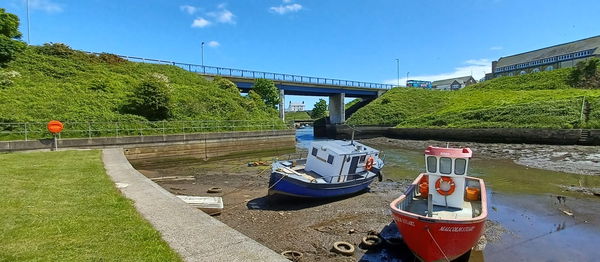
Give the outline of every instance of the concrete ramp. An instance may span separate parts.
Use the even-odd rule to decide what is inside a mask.
[[[107,173],[126,197],[134,201],[136,210],[159,231],[163,239],[186,261],[282,261],[288,261],[282,256],[199,210],[195,209],[144,176],[132,167],[125,157],[121,149],[105,149],[102,156]]]

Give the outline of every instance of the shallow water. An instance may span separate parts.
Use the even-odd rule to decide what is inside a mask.
[[[526,167],[516,164],[511,160],[481,160],[475,155],[470,164],[469,175],[484,179],[488,193],[488,205],[489,219],[498,223],[507,231],[493,241],[489,240],[483,252],[471,261],[600,261],[600,197],[590,196],[577,192],[566,191],[560,186],[600,187],[600,176],[591,176],[571,174]],[[383,170],[386,178],[391,180],[414,179],[419,172],[424,172],[424,161],[423,152],[398,148],[377,148],[383,151],[386,165]],[[308,148],[313,139],[311,127],[297,131],[298,147]]]

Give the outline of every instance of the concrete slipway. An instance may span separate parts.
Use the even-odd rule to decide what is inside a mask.
[[[144,176],[132,167],[126,158],[122,149],[118,148],[103,149],[103,161],[108,174],[126,197],[134,201],[136,210],[159,231],[163,239],[186,261],[288,261],[282,256],[197,209],[188,205]]]

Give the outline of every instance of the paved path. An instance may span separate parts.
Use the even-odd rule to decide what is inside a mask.
[[[103,161],[108,174],[115,183],[126,183],[126,187],[120,189],[125,196],[135,202],[135,208],[160,232],[163,239],[186,261],[209,261],[213,262],[220,261],[288,261],[280,255],[201,211],[191,207],[134,169],[126,159],[121,149],[103,149]]]

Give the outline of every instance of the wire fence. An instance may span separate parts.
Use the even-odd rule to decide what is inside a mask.
[[[344,87],[375,88],[373,89],[390,89],[397,86],[392,84],[386,84],[367,82],[316,77],[278,73],[259,71],[210,66],[194,64],[182,63],[171,61],[161,60],[130,56],[116,55],[121,58],[134,62],[150,63],[155,64],[163,64],[176,66],[191,72],[207,75],[230,77],[236,77],[254,79],[266,79],[278,81],[283,81],[299,83],[312,84],[328,85]],[[88,52],[85,53],[96,55],[100,55],[100,53]]]
[[[64,122],[64,127],[63,132],[59,133],[58,138],[82,138],[105,137],[146,136],[176,134],[187,134],[211,132],[246,131],[257,131],[280,130],[290,128],[288,124],[278,120],[269,120],[265,121],[253,120],[204,120],[202,121],[166,121],[124,122]],[[22,122],[20,123],[0,123],[0,140],[32,140],[48,138],[54,137],[47,129],[47,122]]]

